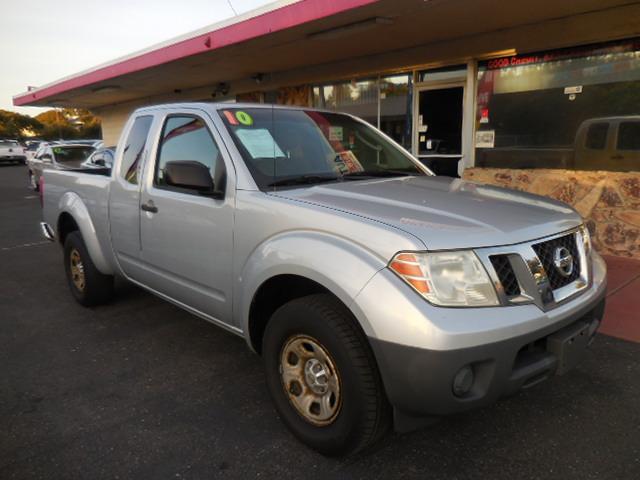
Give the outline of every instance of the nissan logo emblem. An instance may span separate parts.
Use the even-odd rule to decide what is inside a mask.
[[[573,257],[570,251],[565,247],[556,247],[554,254],[554,265],[556,269],[561,275],[565,277],[569,277],[573,272],[574,266]]]

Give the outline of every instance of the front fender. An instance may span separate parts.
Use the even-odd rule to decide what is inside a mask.
[[[98,239],[98,235],[88,210],[80,196],[73,192],[66,192],[60,199],[58,205],[58,210],[61,214],[65,212],[72,216],[78,226],[90,256],[97,269],[102,273],[111,276],[114,272],[112,267],[108,261]]]
[[[321,285],[334,294],[349,308],[360,291],[375,274],[386,265],[387,259],[383,259],[362,246],[354,243],[348,239],[317,231],[297,231],[283,233],[269,239],[258,246],[247,259],[238,278],[235,311],[239,312],[240,326],[245,333],[245,337],[249,340],[249,316],[252,300],[262,284],[271,278],[280,275],[297,275],[311,280]],[[372,331],[366,317],[356,316],[366,334]]]

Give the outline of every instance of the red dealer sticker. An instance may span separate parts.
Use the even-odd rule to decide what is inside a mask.
[[[232,112],[224,110],[223,113],[225,116],[228,122],[232,125],[238,125],[239,123],[235,116],[234,116]]]

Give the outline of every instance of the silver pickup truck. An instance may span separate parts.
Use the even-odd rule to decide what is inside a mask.
[[[390,138],[354,116],[310,109],[233,104],[186,103],[143,108],[134,112],[123,130],[112,171],[44,171],[44,236],[61,244],[71,294],[83,305],[91,306],[111,300],[115,275],[126,279],[200,317],[245,338],[248,346],[263,357],[267,387],[284,422],[301,441],[325,454],[342,455],[362,449],[382,436],[392,424],[402,432],[428,423],[440,416],[479,407],[566,371],[578,363],[599,327],[604,307],[607,268],[593,248],[580,215],[563,203],[536,196],[434,175]]]

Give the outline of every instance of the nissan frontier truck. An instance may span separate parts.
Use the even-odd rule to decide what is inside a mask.
[[[184,103],[140,108],[133,113],[123,129],[112,169],[45,170],[43,185],[43,235],[61,245],[70,292],[81,305],[93,306],[112,300],[116,275],[246,340],[249,347],[263,358],[267,388],[284,423],[302,442],[327,455],[347,455],[371,445],[393,425],[399,431],[409,431],[445,415],[481,407],[567,371],[581,361],[603,318],[607,267],[593,247],[582,217],[566,204],[543,197],[445,177],[437,177],[389,137],[363,121],[346,114],[302,108],[236,104]]]

